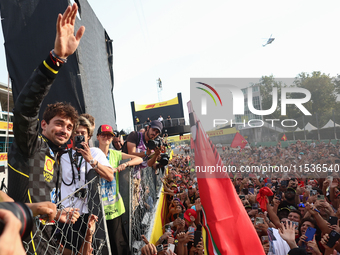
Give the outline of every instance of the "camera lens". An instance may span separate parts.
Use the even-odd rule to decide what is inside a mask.
[[[166,166],[168,164],[169,160],[169,156],[168,155],[164,153],[165,154],[161,154],[161,158],[159,162],[162,166]]]
[[[149,140],[147,146],[150,150],[154,150],[156,147],[155,141],[153,140]]]
[[[20,230],[20,235],[22,239],[24,239],[28,236],[32,229],[33,225],[33,215],[31,211],[24,203],[18,202],[1,202],[0,205],[0,209],[3,209],[11,211],[20,221],[22,225],[21,229]],[[4,224],[0,220],[0,236],[2,233],[4,228]]]

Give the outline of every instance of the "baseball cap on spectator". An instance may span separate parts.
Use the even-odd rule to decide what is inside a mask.
[[[196,220],[197,215],[196,211],[193,209],[189,209],[185,211],[184,216],[185,219],[190,222],[191,221],[190,218],[192,215]]]
[[[177,185],[176,184],[172,184],[172,187],[177,187]]]
[[[119,131],[115,130],[114,129],[113,134],[116,138],[117,137],[121,135]]]
[[[153,128],[158,129],[161,134],[163,127],[163,126],[161,122],[157,120],[153,120],[152,122],[151,120],[150,127]]]
[[[99,127],[97,133],[97,135],[99,135],[104,132],[108,132],[112,134],[114,137],[115,135],[113,131],[113,128],[109,125],[102,125],[100,126]]]
[[[278,212],[286,210],[286,211],[290,212],[290,209],[287,207],[281,207],[283,208],[279,208],[278,211]]]
[[[286,192],[291,191],[295,193],[296,193],[296,190],[294,188],[288,187],[286,191]]]

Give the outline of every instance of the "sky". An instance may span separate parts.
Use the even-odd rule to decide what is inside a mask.
[[[138,104],[158,103],[157,79],[161,78],[163,84],[162,101],[173,99],[180,91],[182,94],[185,117],[188,118],[186,102],[190,100],[190,78],[237,78],[260,77],[264,75],[274,75],[274,77],[291,78],[302,72],[320,71],[335,77],[339,72],[337,60],[340,59],[340,37],[338,32],[340,1],[269,1],[253,0],[237,1],[215,0],[211,1],[191,0],[172,1],[166,0],[159,1],[151,0],[126,0],[122,1],[106,0],[88,0],[101,23],[113,41],[114,53],[114,95],[118,129],[132,130],[132,120],[130,102],[134,101]],[[8,79],[2,33],[0,28],[0,82],[7,84]],[[276,39],[272,44],[262,47],[271,34]]]

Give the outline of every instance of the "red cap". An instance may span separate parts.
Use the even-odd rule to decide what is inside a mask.
[[[108,132],[112,134],[114,137],[115,135],[113,131],[113,128],[109,125],[102,125],[98,128],[97,135],[100,135],[101,133]]]
[[[193,209],[189,209],[187,210],[186,210],[184,214],[184,218],[190,222],[191,222],[190,217],[191,216],[193,216],[196,220],[197,214],[197,212]]]

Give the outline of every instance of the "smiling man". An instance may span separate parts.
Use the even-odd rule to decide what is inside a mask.
[[[46,201],[52,201],[54,204],[58,199],[58,193],[60,189],[60,168],[58,163],[59,157],[63,151],[63,145],[67,142],[71,135],[78,117],[76,110],[70,104],[62,103],[58,103],[48,106],[43,115],[43,119],[41,122],[42,134],[39,133],[39,111],[43,100],[48,93],[60,69],[67,61],[67,57],[74,53],[78,46],[85,29],[82,25],[74,36],[74,26],[78,8],[75,3],[73,6],[69,6],[64,13],[58,15],[57,26],[57,33],[54,48],[43,62],[37,67],[20,93],[15,103],[13,128],[15,139],[8,154],[8,195],[16,201],[32,203]],[[30,252],[40,254],[55,254],[57,250],[53,250],[53,246],[57,247],[57,244],[52,241],[53,230],[52,226],[46,226],[40,235],[36,235],[29,246]],[[51,240],[51,242],[41,242],[42,239],[47,240]]]

